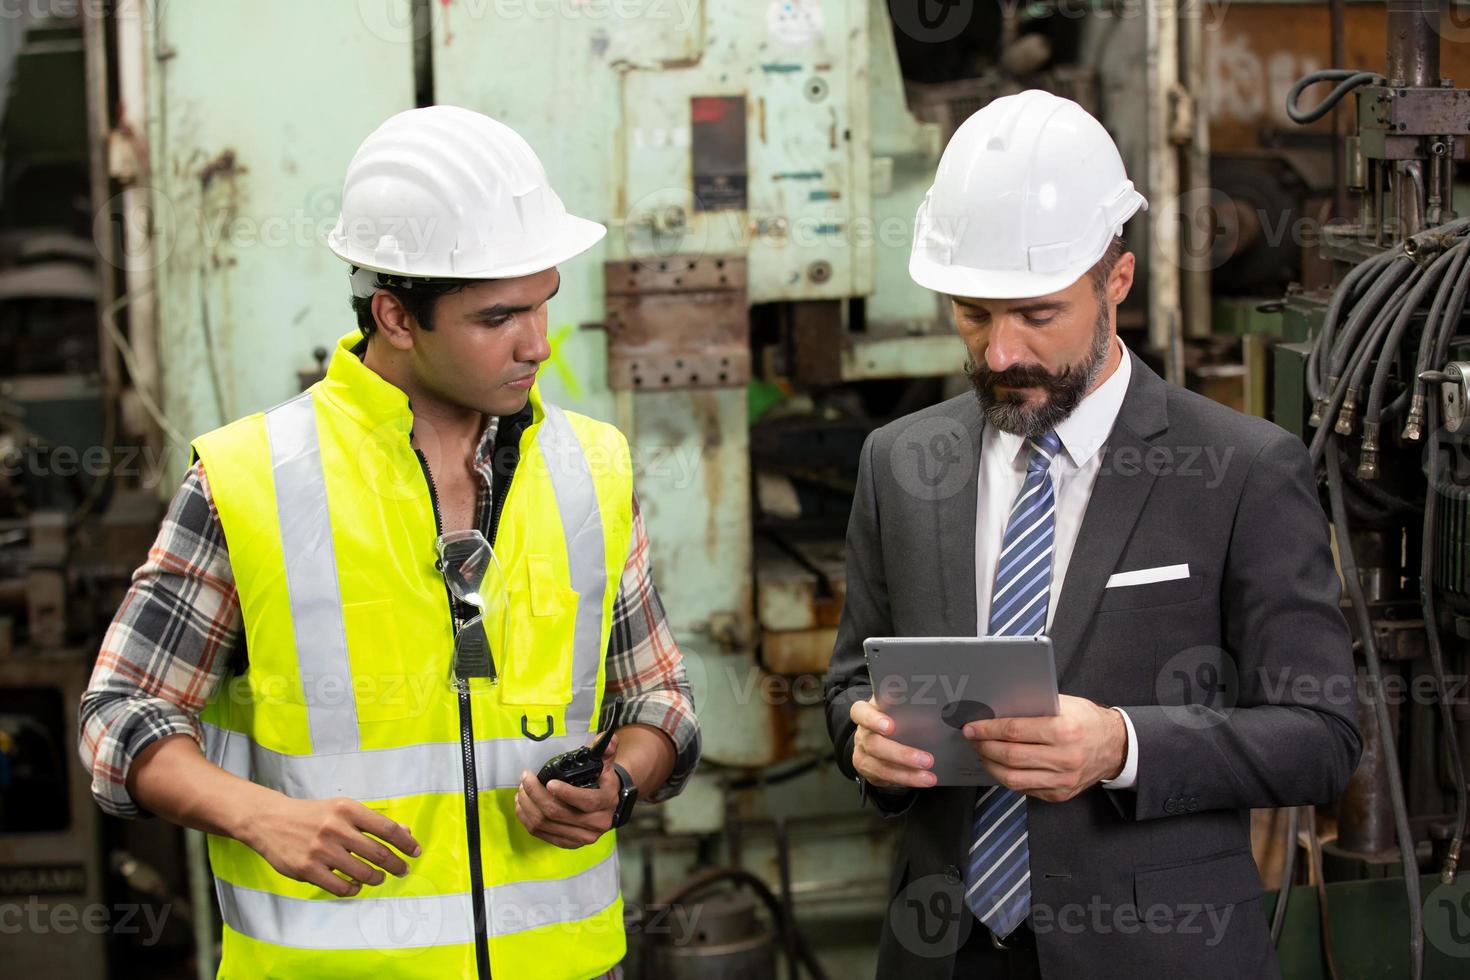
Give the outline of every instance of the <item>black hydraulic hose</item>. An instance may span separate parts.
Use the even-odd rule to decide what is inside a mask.
[[[1307,75],[1295,83],[1287,93],[1286,102],[1287,114],[1292,121],[1302,124],[1309,124],[1322,118],[1352,90],[1366,84],[1381,84],[1384,80],[1382,76],[1370,71],[1357,71],[1350,69],[1324,69]],[[1297,101],[1303,91],[1310,86],[1323,81],[1336,81],[1340,83],[1315,107],[1304,111],[1299,108]]]
[[[1437,688],[1436,694],[1449,757],[1456,798],[1456,819],[1441,877],[1447,885],[1454,882],[1470,809],[1463,761],[1458,738],[1458,727],[1446,695],[1446,675],[1434,599],[1433,562],[1438,495],[1440,438],[1437,398],[1428,402],[1428,442],[1426,448],[1426,473],[1428,488],[1426,493],[1421,544],[1420,590],[1431,668]]]
[[[1334,345],[1336,327],[1345,309],[1351,309],[1361,297],[1360,286],[1365,278],[1371,280],[1395,257],[1393,251],[1385,251],[1353,267],[1338,286],[1329,304],[1317,342],[1313,346],[1308,359],[1308,380],[1309,396],[1315,401],[1327,387],[1327,376],[1321,373],[1321,357]]]
[[[1381,345],[1364,415],[1365,421],[1377,424],[1380,420],[1383,400],[1392,364],[1402,338],[1416,311],[1420,308],[1424,295],[1441,281],[1457,257],[1452,248],[1438,255],[1416,283],[1400,309],[1399,314]],[[1426,319],[1426,331],[1430,325]]]
[[[1390,309],[1396,309],[1397,303],[1408,289],[1404,281],[1412,278],[1417,266],[1398,250],[1393,262],[1373,279],[1362,300],[1353,306],[1341,337],[1333,336],[1325,352],[1327,376],[1319,398],[1313,409],[1318,428],[1310,442],[1311,455],[1314,463],[1321,460],[1328,429],[1333,427],[1348,392],[1353,391],[1354,405],[1357,395],[1351,379],[1352,370],[1368,356],[1368,345],[1359,343],[1360,335],[1372,325],[1376,325],[1386,298]]]
[[[1378,509],[1374,516],[1363,518],[1374,522],[1390,520],[1412,520],[1416,522],[1422,518],[1422,504],[1418,500],[1413,501],[1398,497],[1379,486],[1376,481],[1358,479],[1349,471],[1344,474],[1346,487],[1365,502]],[[1351,498],[1347,498],[1352,516]]]
[[[1440,325],[1433,350],[1433,365],[1437,367],[1445,362],[1449,345],[1462,318],[1467,298],[1467,290],[1470,290],[1470,275],[1461,274],[1454,283],[1454,287],[1446,306],[1442,312]]]
[[[1394,294],[1406,278],[1411,277],[1418,269],[1415,262],[1400,252],[1374,283],[1362,300],[1352,309],[1341,338],[1335,338],[1328,363],[1329,377],[1340,377],[1350,355],[1356,350],[1359,337],[1368,324],[1374,321],[1390,295]]]
[[[1360,641],[1372,683],[1370,696],[1378,730],[1404,876],[1410,928],[1409,945],[1411,961],[1411,980],[1421,980],[1423,969],[1423,946],[1422,909],[1415,844],[1410,827],[1391,719],[1383,695],[1382,671],[1374,637],[1373,627],[1362,588],[1350,538],[1350,528],[1343,499],[1338,440],[1333,436],[1327,440],[1326,464],[1328,493],[1334,534],[1337,540],[1341,571],[1359,627]]]
[[[1442,280],[1431,305],[1421,337],[1416,359],[1412,392],[1411,417],[1421,421],[1427,396],[1426,384],[1422,376],[1429,366],[1432,353],[1438,348],[1438,339],[1444,323],[1444,312],[1470,257],[1470,243],[1463,242],[1453,248],[1457,256],[1445,279]]]
[[[1387,346],[1386,339],[1401,319],[1406,320],[1411,319],[1414,308],[1411,304],[1421,282],[1426,276],[1421,275],[1404,283],[1399,290],[1384,306],[1375,320],[1371,323],[1363,341],[1353,357],[1346,376],[1351,379],[1349,387],[1363,392],[1370,366],[1376,364],[1391,363],[1392,357],[1384,357],[1385,352],[1393,350]]]
[[[1431,356],[1438,350],[1439,337],[1446,322],[1445,312],[1470,260],[1470,239],[1455,245],[1448,254],[1453,254],[1452,265],[1446,276],[1440,283],[1430,308],[1416,358],[1415,379],[1421,387],[1424,383],[1419,375],[1429,369]]]
[[[1386,424],[1391,423],[1402,416],[1410,402],[1411,388],[1406,388],[1382,409],[1380,420]]]
[[[1348,392],[1353,389],[1353,379],[1372,356],[1372,342],[1353,345],[1346,363],[1338,370],[1337,383],[1330,394],[1318,428],[1310,444],[1311,457],[1316,462],[1322,459],[1328,436],[1334,429],[1336,418]],[[1369,321],[1365,306],[1354,312],[1353,320],[1349,324],[1350,335],[1356,335],[1358,328],[1353,321],[1361,320],[1365,325],[1371,322],[1374,333],[1384,330],[1412,285],[1413,277],[1385,277],[1374,288],[1375,294],[1392,282],[1397,283],[1393,294],[1381,308],[1376,301],[1372,305],[1372,310],[1383,313],[1383,319]],[[1349,334],[1345,334],[1343,344],[1347,343]],[[1370,297],[1363,302],[1368,305]]]
[[[1295,873],[1295,869],[1299,820],[1298,806],[1287,807],[1286,847],[1281,874],[1279,881],[1277,901],[1273,914],[1270,930],[1272,944],[1278,947],[1283,928]]]
[[[1350,310],[1360,299],[1364,290],[1370,286],[1380,271],[1392,258],[1392,253],[1384,252],[1352,267],[1334,291],[1317,338],[1309,354],[1307,365],[1309,395],[1315,400],[1320,397],[1326,386],[1326,375],[1322,365],[1323,356],[1334,346],[1338,325],[1345,310]]]

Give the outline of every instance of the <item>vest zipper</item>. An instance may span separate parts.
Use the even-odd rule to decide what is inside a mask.
[[[461,758],[465,788],[464,793],[467,845],[470,862],[471,897],[474,921],[477,973],[480,980],[490,980],[491,976],[481,855],[477,773],[474,752],[474,733],[468,681],[456,677],[455,684],[458,697]],[[415,447],[414,451],[423,471],[429,490],[437,535],[443,534],[442,521],[436,484],[424,453]],[[454,597],[446,581],[445,587],[454,633],[460,628],[460,619]]]

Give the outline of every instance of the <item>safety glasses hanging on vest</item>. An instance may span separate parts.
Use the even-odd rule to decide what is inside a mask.
[[[456,686],[475,677],[488,678],[493,685],[498,680],[494,657],[495,651],[504,648],[507,596],[505,580],[492,546],[478,529],[446,532],[436,540],[437,564],[452,595],[477,610],[477,614],[463,623],[456,622],[453,659],[450,680]],[[492,628],[496,634],[492,642]]]

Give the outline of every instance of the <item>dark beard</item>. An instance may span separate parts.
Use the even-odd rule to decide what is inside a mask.
[[[1032,439],[1052,430],[1072,413],[1096,380],[1109,354],[1111,340],[1107,305],[1101,302],[1091,347],[1082,360],[1054,376],[1038,365],[1017,365],[997,373],[967,355],[964,368],[988,423],[1003,431]],[[1046,398],[1039,406],[1029,407],[1023,394],[1000,396],[996,387],[1015,389],[1031,387],[1044,389]]]

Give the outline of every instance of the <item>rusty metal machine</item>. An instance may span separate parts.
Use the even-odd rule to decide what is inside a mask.
[[[104,824],[75,751],[79,700],[104,629],[149,544],[161,509],[153,486],[159,460],[127,408],[129,384],[102,323],[116,324],[117,310],[103,312],[99,300],[103,273],[93,235],[83,27],[77,18],[38,19],[20,37],[3,111],[3,204],[0,208],[0,906],[6,913],[5,972],[104,977],[109,946],[127,944],[128,929],[115,929],[120,881],[108,868]]]

